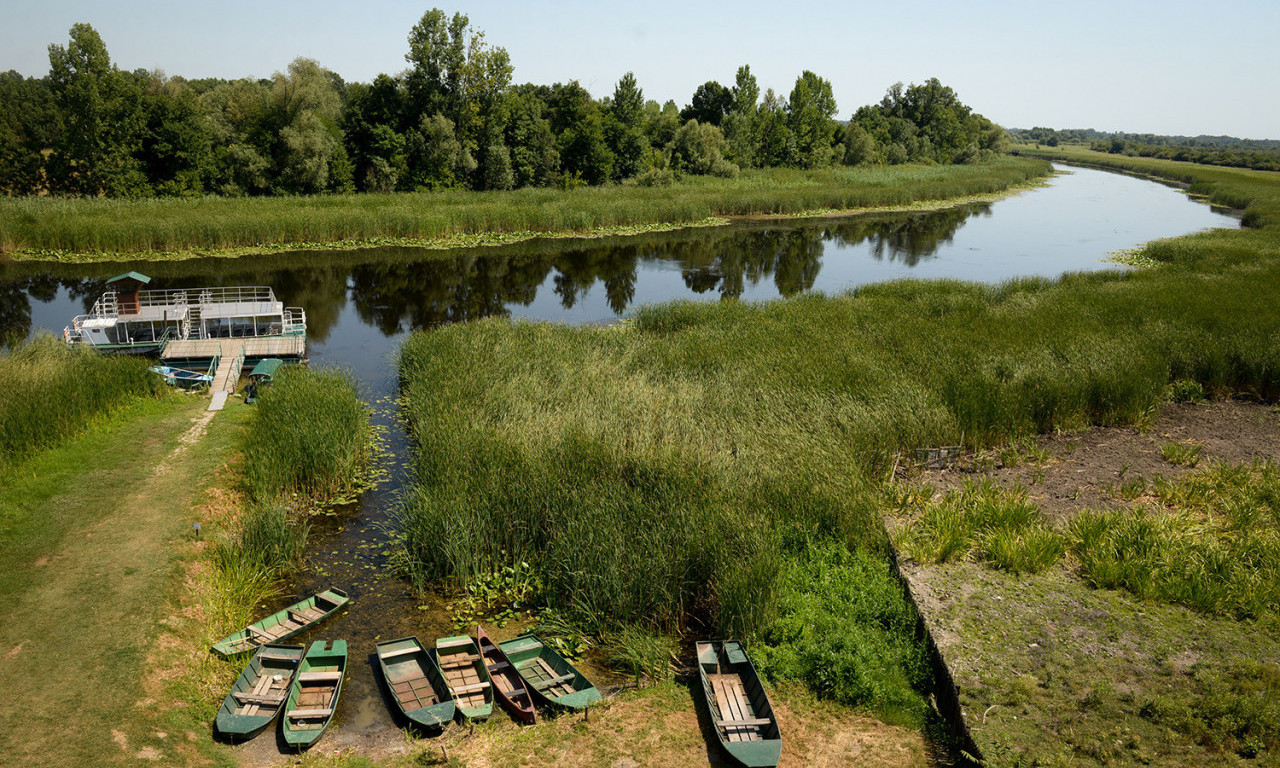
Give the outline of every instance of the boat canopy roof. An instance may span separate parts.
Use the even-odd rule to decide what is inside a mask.
[[[284,364],[283,360],[275,358],[269,358],[259,361],[253,368],[249,375],[251,377],[263,378],[270,379],[274,377],[278,371]]]
[[[141,285],[150,284],[151,278],[138,272],[130,271],[112,278],[106,282],[111,285],[121,282],[133,281]]]

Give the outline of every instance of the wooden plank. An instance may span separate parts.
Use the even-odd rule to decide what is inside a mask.
[[[266,660],[276,660],[297,662],[299,659],[299,654],[280,653],[265,651],[258,654],[258,658]]]
[[[312,709],[295,709],[287,712],[286,716],[292,719],[301,719],[320,718],[329,716],[332,712],[332,708],[316,708]]]
[[[420,649],[414,645],[410,647],[381,653],[381,658],[385,660],[417,653]]]
[[[337,681],[341,679],[342,673],[338,671],[324,671],[320,672],[306,672],[300,673],[299,678],[300,682],[312,682]]]
[[[442,665],[458,666],[459,665],[469,665],[482,658],[477,654],[468,653],[464,654],[455,654],[457,653],[440,657]]]
[[[481,681],[476,683],[459,686],[452,686],[452,690],[457,694],[464,694],[473,693],[490,687],[490,683],[486,681]]]
[[[244,703],[271,704],[278,704],[282,702],[285,697],[282,693],[274,694],[270,693],[258,694],[235,692],[232,696],[238,701]]]
[[[540,691],[566,682],[573,679],[576,676],[572,674],[566,674],[543,680],[536,682],[533,687]]]
[[[749,718],[751,719],[729,720],[717,720],[716,725],[720,727],[764,726],[770,724],[772,720],[765,718]]]
[[[443,648],[462,647],[473,645],[473,641],[468,637],[454,639],[437,641],[436,646],[439,649]]]

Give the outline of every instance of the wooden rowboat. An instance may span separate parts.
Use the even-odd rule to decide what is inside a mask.
[[[212,646],[213,651],[223,656],[229,656],[247,651],[269,643],[280,642],[292,637],[308,627],[328,617],[350,600],[346,592],[336,588],[329,588],[267,617],[225,638]]]
[[[600,693],[588,679],[571,664],[533,634],[525,634],[499,645],[523,680],[527,689],[533,691],[535,696],[549,704],[572,709],[582,709],[601,699]]]
[[[696,644],[699,672],[716,733],[725,750],[740,764],[749,768],[773,768],[781,758],[782,740],[776,717],[755,669],[739,641],[702,641]]]
[[[488,637],[481,627],[477,626],[477,643],[486,668],[494,685],[496,698],[515,717],[522,722],[532,724],[536,719],[536,711],[532,697],[520,675],[501,648]]]
[[[437,657],[441,672],[461,715],[472,720],[486,720],[492,713],[494,696],[491,681],[474,640],[466,636],[455,636],[436,640]]]
[[[380,669],[398,709],[410,721],[431,729],[441,729],[454,718],[456,706],[435,659],[416,637],[406,637],[377,644],[376,652]]]
[[[280,710],[305,649],[299,645],[269,644],[260,647],[248,664],[223,702],[216,717],[216,726],[218,733],[233,740],[252,738],[272,722]]]
[[[338,705],[347,661],[347,646],[345,640],[334,640],[331,647],[326,648],[326,641],[320,640],[311,645],[301,663],[290,689],[281,723],[283,736],[287,744],[297,749],[308,747],[315,743],[327,728]]]

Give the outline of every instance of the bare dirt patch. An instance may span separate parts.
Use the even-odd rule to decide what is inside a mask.
[[[1160,448],[1169,442],[1201,445],[1200,466],[1216,461],[1237,463],[1263,459],[1280,460],[1280,408],[1243,400],[1228,400],[1201,404],[1169,404],[1162,408],[1151,428],[1095,428],[1080,432],[1040,436],[1035,441],[1038,450],[1047,453],[1048,461],[1040,462],[1023,450],[1014,467],[1002,464],[997,451],[966,456],[949,468],[919,472],[904,470],[900,476],[947,490],[969,480],[992,479],[1004,486],[1026,486],[1032,499],[1051,517],[1066,517],[1079,510],[1123,506],[1142,497],[1127,501],[1117,493],[1123,484],[1142,478],[1149,481],[1158,474],[1173,479],[1194,471],[1189,467],[1172,464],[1164,459]]]

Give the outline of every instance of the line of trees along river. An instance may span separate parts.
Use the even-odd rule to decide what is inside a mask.
[[[973,162],[1004,150],[1005,131],[961,102],[953,90],[934,79],[919,85],[892,85],[881,104],[860,107],[848,123],[839,123],[830,81],[805,70],[787,95],[761,89],[749,66],[740,66],[730,87],[711,80],[698,88],[686,107],[648,100],[631,72],[619,79],[611,95],[597,100],[577,82],[512,85],[514,67],[505,48],[490,46],[464,15],[432,9],[408,34],[407,70],[395,75],[380,74],[370,83],[347,83],[312,59],[299,58],[268,80],[189,79],[141,70],[125,73],[112,64],[104,41],[88,23],[72,26],[68,45],[50,44],[50,73],[42,78],[26,78],[12,71],[0,75],[0,191],[12,195],[47,193],[90,196],[249,195],[403,191],[459,187],[493,191],[526,186],[573,186],[636,179],[645,184],[667,184],[681,173],[731,175],[750,167],[820,167],[838,163]]]

